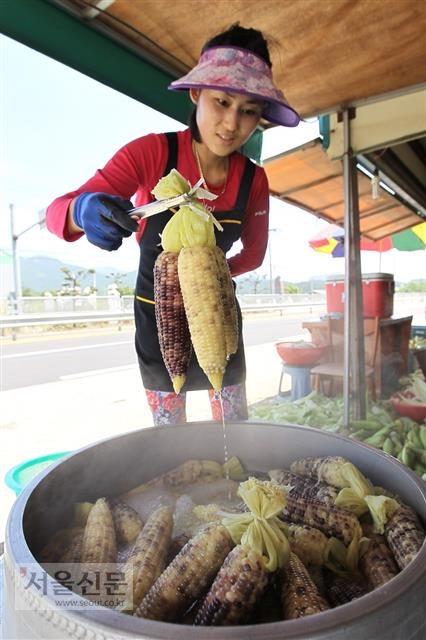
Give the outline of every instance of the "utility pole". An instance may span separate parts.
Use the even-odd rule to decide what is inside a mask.
[[[272,259],[271,238],[271,233],[279,231],[279,229],[275,228],[270,228],[268,231],[268,246],[269,268],[269,275],[270,293],[272,294],[274,293],[273,282],[273,272]]]
[[[21,275],[20,265],[17,242],[22,235],[34,227],[37,226],[43,227],[45,223],[45,210],[39,211],[39,221],[29,226],[23,231],[19,233],[15,233],[14,214],[14,204],[9,204],[10,214],[10,224],[12,245],[13,267],[13,279],[14,285],[13,290],[11,293],[13,305],[13,314],[19,314],[19,300],[22,296]]]

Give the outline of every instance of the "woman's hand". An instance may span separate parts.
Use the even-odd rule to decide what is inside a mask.
[[[69,212],[68,227],[70,233],[77,233],[83,229],[87,238],[92,244],[109,251],[116,250],[121,246],[123,237],[128,237],[138,229],[138,222],[126,212],[134,207],[131,201],[123,198],[105,193],[83,193],[76,197],[71,203]]]

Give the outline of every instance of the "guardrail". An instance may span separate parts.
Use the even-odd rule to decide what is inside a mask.
[[[102,313],[94,312],[90,314],[82,313],[57,314],[50,316],[24,315],[8,316],[6,320],[0,318],[0,329],[10,328],[25,327],[41,325],[62,325],[87,323],[121,321],[131,319],[134,317],[133,311],[125,312],[108,312]]]
[[[108,296],[78,296],[65,298],[61,297],[53,298],[21,298],[18,302],[18,309],[33,309],[33,312],[19,313],[8,313],[0,316],[0,328],[3,332],[10,329],[14,330],[14,338],[17,329],[29,327],[85,324],[107,322],[117,322],[119,330],[123,321],[133,320],[133,296],[126,296],[112,299]],[[301,314],[305,317],[314,315],[318,316],[326,312],[326,303],[325,296],[318,294],[250,294],[237,296],[243,313],[278,312],[287,316]],[[426,294],[394,294],[394,315],[413,315],[420,319],[425,318],[425,306]]]
[[[102,322],[117,322],[134,319],[134,315],[133,311],[107,312],[77,313],[46,315],[13,315],[0,318],[0,329],[25,328],[23,327],[40,326],[80,324]],[[308,307],[312,310],[314,306],[324,308],[324,303],[312,303],[308,305],[304,303],[288,305],[284,305],[269,303],[270,304],[246,305],[241,306],[242,312],[280,311],[293,309],[299,311]]]

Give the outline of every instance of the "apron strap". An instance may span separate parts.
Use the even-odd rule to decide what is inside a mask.
[[[246,162],[244,172],[241,180],[240,187],[235,206],[235,210],[244,212],[246,209],[251,187],[256,167],[256,165],[250,160],[246,157]]]
[[[167,176],[173,168],[177,167],[178,151],[178,141],[177,132],[166,132],[165,135],[167,139],[168,143],[168,158],[166,166],[164,172],[163,176]]]

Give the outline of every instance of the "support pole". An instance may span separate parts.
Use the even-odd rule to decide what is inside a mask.
[[[18,236],[15,232],[14,225],[14,204],[9,204],[10,214],[11,241],[12,245],[13,267],[13,283],[14,283],[12,295],[13,311],[14,315],[19,313],[19,300],[22,295],[21,282],[20,268],[18,250],[17,246]]]
[[[350,420],[365,418],[366,408],[365,359],[361,264],[360,255],[360,237],[356,159],[353,155],[351,147],[350,130],[350,113],[347,108],[343,113],[344,150],[343,161],[344,196],[345,203],[344,216],[345,240],[345,284],[344,327],[344,376],[343,383],[344,405],[344,426],[349,426]]]

